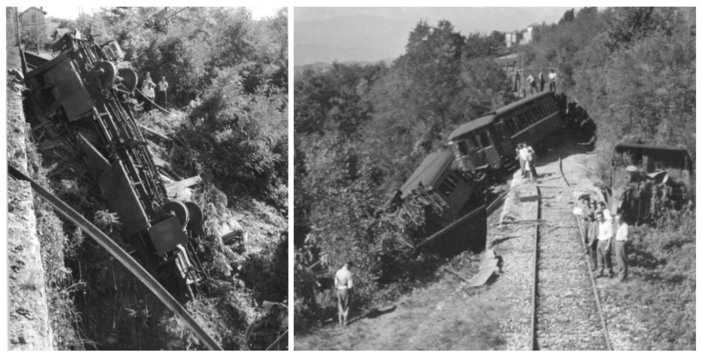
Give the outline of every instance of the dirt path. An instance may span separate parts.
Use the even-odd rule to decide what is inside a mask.
[[[522,180],[515,174],[512,184],[513,191],[507,199],[502,212],[498,210],[489,217],[488,246],[492,246],[504,260],[503,272],[494,283],[477,292],[467,292],[457,279],[449,274],[442,274],[435,283],[404,296],[394,304],[377,307],[377,315],[354,320],[346,329],[333,325],[327,325],[313,334],[295,337],[295,349],[354,350],[475,350],[498,349],[516,350],[528,348],[531,295],[531,268],[533,261],[533,227],[517,223],[498,226],[500,218],[517,222],[535,218],[535,206],[530,199],[519,199],[535,195],[535,185]],[[574,189],[589,190],[590,186],[586,176],[586,158],[579,147],[572,145],[553,151],[541,158],[539,173],[543,175],[538,184],[548,185],[552,181],[562,179],[558,170],[558,153],[563,157],[564,173]],[[561,196],[556,198],[566,204],[572,196]],[[463,254],[450,263],[462,263],[456,259],[466,258]]]

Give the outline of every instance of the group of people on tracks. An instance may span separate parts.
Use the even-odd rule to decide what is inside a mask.
[[[530,95],[533,95],[535,93],[539,93],[544,91],[545,87],[546,78],[544,74],[544,70],[541,70],[538,74],[538,76],[534,76],[534,72],[530,72],[528,77],[526,79],[528,85],[530,89]],[[549,87],[549,91],[555,92],[556,90],[557,75],[553,69],[551,69],[548,75]],[[517,79],[519,75],[517,72]]]
[[[517,152],[517,159],[519,160],[521,175],[522,178],[529,178],[529,180],[533,182],[536,181],[537,173],[535,168],[536,154],[533,148],[525,143],[519,143],[516,148]]]
[[[628,276],[628,272],[626,256],[626,244],[628,240],[628,225],[624,220],[621,212],[616,212],[614,220],[604,201],[597,202],[592,200],[586,194],[581,198],[582,212],[585,221],[584,226],[587,248],[586,252],[589,256],[593,270],[596,274],[596,278],[601,278],[606,275],[610,278],[615,278],[615,272],[612,263],[612,250],[616,259],[617,273],[618,280],[622,282],[626,280]]]

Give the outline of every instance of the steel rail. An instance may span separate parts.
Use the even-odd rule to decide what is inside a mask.
[[[535,224],[534,253],[534,280],[532,294],[532,315],[531,319],[530,350],[539,350],[536,329],[537,320],[538,282],[538,263],[539,253],[538,248],[540,228],[540,224]],[[588,268],[588,273],[592,286],[597,309],[603,330],[606,344],[608,350],[612,351],[614,350],[609,339],[608,330],[597,288],[594,277],[590,260],[588,256],[584,255]],[[580,219],[576,216],[577,223],[582,245],[586,247],[585,240]],[[537,203],[537,222],[541,215],[541,198]],[[540,189],[537,185],[537,195],[541,197]]]
[[[181,318],[195,335],[199,339],[211,350],[222,350],[215,340],[203,329],[187,311],[170,293],[136,261],[107,235],[64,202],[23,173],[14,167],[8,164],[8,174],[16,179],[29,182],[35,192],[54,207],[56,211],[74,223],[90,236],[133,274],[163,302],[168,308]]]
[[[608,333],[608,329],[606,323],[606,321],[599,297],[590,259],[589,253],[583,256],[586,260],[588,268],[588,272],[592,286],[598,312],[604,332],[604,335],[607,347],[608,350],[612,351],[614,350],[611,344]],[[575,216],[577,223],[582,245],[587,249],[590,249],[585,242],[585,238],[583,233],[582,225],[580,219],[577,215]]]

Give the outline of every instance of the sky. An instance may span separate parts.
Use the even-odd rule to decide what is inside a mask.
[[[57,5],[53,6],[43,6],[43,10],[47,12],[47,17],[54,17],[64,19],[76,19],[81,11],[89,14],[100,9],[99,7],[72,7],[63,5]],[[281,7],[247,7],[252,13],[253,20],[258,20],[264,17],[274,16]],[[17,7],[20,13],[29,7]]]

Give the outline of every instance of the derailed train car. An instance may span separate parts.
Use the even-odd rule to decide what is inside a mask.
[[[428,155],[400,189],[400,201],[406,214],[422,227],[422,231],[411,236],[405,242],[416,249],[421,248],[443,253],[457,253],[467,249],[478,251],[484,249],[487,231],[484,201],[487,186],[497,174],[517,168],[515,149],[518,143],[537,145],[546,138],[565,127],[564,102],[551,92],[543,92],[512,103],[479,118],[470,121],[458,127],[448,137],[448,149]]]
[[[125,238],[135,249],[138,258],[148,271],[173,294],[193,296],[193,289],[204,276],[191,242],[193,236],[199,233],[203,217],[200,207],[192,202],[175,199],[179,192],[167,190],[161,175],[166,173],[155,165],[144,137],[136,122],[130,105],[137,83],[137,74],[130,68],[117,68],[115,63],[122,55],[116,41],[98,45],[90,35],[83,39],[73,34],[66,34],[52,46],[60,54],[44,63],[35,63],[25,77],[29,110],[28,116],[35,132],[41,132],[40,150],[49,150],[63,143],[79,149],[88,157],[89,165],[98,178],[96,184],[109,210],[117,214]]]
[[[611,195],[610,208],[612,212],[621,212],[627,221],[633,223],[644,222],[654,219],[661,212],[664,207],[678,209],[688,202],[694,191],[693,162],[688,152],[684,148],[630,143],[619,143],[614,147],[615,155],[612,161],[610,181]]]
[[[535,145],[542,141],[551,134],[565,127],[564,113],[555,95],[551,92],[542,92],[502,107],[484,116],[465,123],[453,131],[448,137],[449,145],[454,153],[456,161],[461,169],[469,171],[484,171],[489,169],[516,168],[515,149],[518,143],[525,143],[529,145]]]
[[[447,150],[431,153],[427,156],[400,189],[400,200],[404,214],[416,223],[420,229],[409,233],[404,242],[415,250],[423,249],[427,251],[448,254],[459,253],[468,249],[478,253],[484,248],[486,235],[485,207],[474,204],[470,204],[474,191],[477,186],[475,182],[467,180],[458,171],[450,169],[453,159],[453,154]]]

